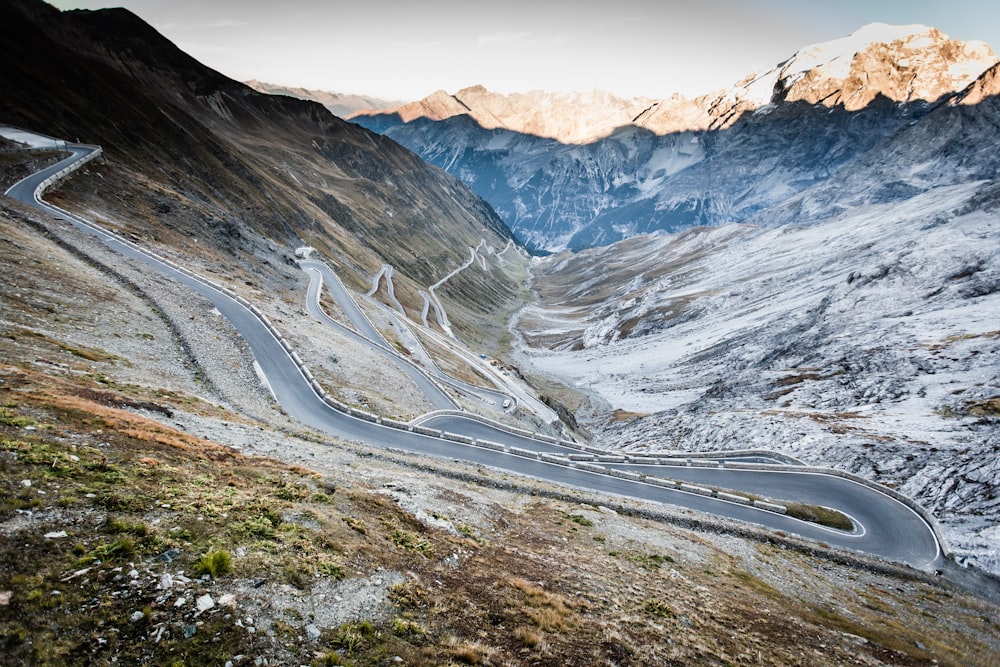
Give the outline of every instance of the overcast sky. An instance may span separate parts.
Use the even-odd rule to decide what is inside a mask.
[[[627,0],[351,0],[49,0],[60,9],[123,6],[133,11],[194,57],[228,76],[337,92],[365,94],[392,100],[417,100],[440,88],[452,93],[476,83],[498,92],[606,90],[624,97],[665,97],[677,92],[693,97],[733,83],[754,70],[770,68],[806,45],[842,37],[871,22],[932,25],[957,40],[983,40],[1000,50],[1000,3],[995,0]]]

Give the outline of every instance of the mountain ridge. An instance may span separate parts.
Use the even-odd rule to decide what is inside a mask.
[[[785,201],[859,159],[885,138],[918,122],[936,105],[948,104],[968,88],[986,90],[977,78],[987,76],[998,60],[990,48],[981,42],[962,43],[924,26],[893,27],[875,24],[839,41],[806,47],[772,69],[749,76],[730,89],[689,100],[681,98],[637,104],[625,114],[622,100],[615,102],[619,120],[616,128],[603,127],[597,138],[574,144],[477,121],[476,112],[460,113],[457,105],[448,109],[449,116],[439,121],[419,116],[419,103],[406,111],[409,122],[393,110],[379,115],[355,115],[351,120],[396,139],[431,162],[460,177],[491,204],[526,245],[546,252],[600,245],[637,234],[762,219],[762,211],[781,211]],[[525,127],[527,116],[520,116],[517,127]]]
[[[394,107],[405,103],[401,101],[386,100],[364,95],[334,92],[288,86],[251,79],[242,83],[259,92],[272,95],[283,95],[300,99],[318,102],[339,117],[344,117],[366,109]]]
[[[797,101],[843,107],[850,112],[866,107],[879,95],[896,102],[933,102],[965,88],[999,60],[990,47],[983,41],[961,42],[948,37],[935,28],[916,24],[903,26],[872,23],[843,38],[806,46],[768,71],[750,73],[730,87],[690,98],[677,94],[665,99],[642,97],[626,99],[599,90],[588,93],[533,91],[509,94],[494,93],[477,84],[450,94],[441,89],[420,100],[384,108],[358,110],[347,119],[383,114],[398,114],[404,124],[420,118],[440,121],[466,112],[485,129],[501,128],[569,143],[584,143],[605,136],[621,126],[634,124],[662,135],[682,131],[726,128],[744,111],[754,111],[771,104]],[[558,131],[565,122],[560,116],[578,118],[565,132]],[[551,118],[538,119],[543,112]]]

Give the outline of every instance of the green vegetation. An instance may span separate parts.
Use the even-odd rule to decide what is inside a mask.
[[[566,514],[565,517],[574,523],[581,526],[587,527],[591,527],[594,525],[592,521],[585,517],[581,515],[577,514]]]
[[[32,417],[20,415],[16,413],[8,407],[0,407],[0,424],[16,428],[22,428],[38,424]],[[11,443],[10,448],[16,447],[16,443]],[[3,447],[8,447],[6,440]]]
[[[367,535],[367,527],[363,519],[351,516],[344,516],[343,521],[351,528],[362,535]]]
[[[650,554],[637,554],[629,557],[630,560],[648,570],[657,570],[661,568],[664,563],[673,563],[674,559],[670,555]]]
[[[643,604],[643,609],[646,613],[656,617],[665,618],[676,617],[675,613],[667,603],[661,600],[655,599],[648,599]]]
[[[214,579],[232,572],[233,568],[232,556],[227,550],[211,550],[202,555],[194,565],[193,570],[196,575],[202,575],[206,574]]]
[[[389,536],[394,544],[404,550],[422,554],[429,555],[433,553],[434,549],[431,543],[414,532],[401,528],[394,528],[391,532]]]

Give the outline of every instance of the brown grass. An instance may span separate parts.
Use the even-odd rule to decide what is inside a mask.
[[[630,421],[644,418],[650,415],[648,413],[634,412],[621,409],[615,409],[612,414],[613,421],[619,422]]]

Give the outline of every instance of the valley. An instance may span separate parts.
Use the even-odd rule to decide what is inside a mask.
[[[712,486],[760,493],[761,485],[780,498],[842,510],[850,519],[840,533],[811,525],[786,511],[786,507],[683,485],[690,473],[673,462],[646,460],[627,474],[609,466],[575,463],[584,460],[607,463],[616,459],[610,451],[585,447],[535,432],[506,428],[490,419],[473,419],[460,411],[439,410],[409,424],[390,419],[332,400],[277,329],[252,304],[231,291],[68,212],[43,203],[39,197],[55,175],[68,173],[101,153],[93,147],[70,145],[71,157],[12,186],[6,195],[69,222],[83,232],[97,237],[112,250],[186,286],[211,303],[237,330],[250,347],[260,379],[287,416],[335,437],[435,456],[447,456],[568,485],[683,506],[726,517],[737,518],[906,563],[920,570],[940,572],[947,564],[931,518],[898,503],[873,486],[874,494],[816,469],[799,470],[761,467],[754,471],[703,471],[697,479]],[[360,339],[376,351],[388,352],[383,339],[359,312],[353,319],[370,333]],[[341,311],[357,313],[357,304],[342,290]],[[423,386],[429,400],[444,396],[436,386]],[[745,488],[741,479],[763,480]],[[445,408],[457,408],[459,404],[447,401]],[[303,270],[317,266],[308,261]],[[591,456],[571,458],[589,451]],[[314,313],[316,292],[312,289]],[[800,472],[808,484],[797,478]]]
[[[266,84],[247,87],[201,65],[126,9],[60,12],[37,0],[14,0],[0,9],[11,36],[0,48],[11,67],[0,69],[0,178],[7,193],[0,205],[0,515],[0,664],[561,664],[989,665],[1000,649],[997,430],[1000,264],[996,157],[988,138],[997,124],[996,56],[985,44],[960,43],[923,26],[870,26],[840,42],[807,47],[774,69],[699,100],[621,100],[605,94],[496,95],[479,86],[366,117],[384,137],[329,114],[379,100]],[[414,130],[434,145],[427,163],[390,138]],[[28,45],[43,45],[46,58],[18,60]],[[492,195],[517,192],[511,210]]]
[[[499,95],[477,86],[379,112],[358,112],[352,119],[399,141],[462,179],[498,209],[524,244],[550,254],[532,267],[534,297],[510,322],[519,342],[516,364],[537,374],[597,440],[624,451],[771,448],[884,483],[918,499],[944,520],[949,541],[963,557],[998,572],[996,399],[1000,392],[996,339],[998,235],[996,225],[997,161],[992,138],[999,119],[996,56],[986,44],[957,42],[929,27],[872,25],[842,39],[805,47],[772,69],[749,75],[729,88],[692,100],[622,100],[601,96]],[[533,113],[542,107],[555,119],[546,127]]]
[[[560,377],[590,398],[577,412],[594,411],[588,423],[597,438],[626,451],[729,449],[735,441],[746,447],[774,449],[819,464],[878,479],[926,504],[942,522],[953,548],[993,569],[996,556],[990,532],[994,524],[997,432],[990,401],[997,395],[997,292],[991,287],[997,255],[988,249],[997,235],[996,217],[976,211],[941,224],[942,212],[960,210],[979,185],[920,196],[907,207],[872,207],[814,227],[775,230],[729,227],[695,230],[680,235],[633,239],[610,248],[550,258],[535,275],[540,302],[521,311],[517,327],[523,334],[521,351],[534,367]],[[965,273],[982,259],[983,272]]]
[[[353,625],[357,618],[384,618],[386,611],[377,611],[376,607],[384,609],[387,602],[377,600],[393,600],[389,608],[405,609],[427,596],[414,569],[419,562],[427,562],[427,556],[441,549],[452,552],[457,548],[455,564],[463,563],[462,567],[467,582],[469,573],[477,572],[485,548],[489,546],[490,540],[484,538],[485,525],[492,521],[501,521],[503,534],[517,546],[506,551],[519,557],[542,558],[550,571],[554,565],[559,572],[565,563],[590,562],[585,577],[604,597],[593,602],[575,601],[557,608],[563,621],[545,620],[532,614],[533,603],[529,596],[526,626],[509,637],[504,633],[482,643],[483,635],[477,640],[460,640],[457,644],[442,635],[441,644],[428,647],[426,639],[416,642],[438,655],[479,655],[476,660],[489,660],[491,655],[509,655],[511,651],[542,657],[551,656],[557,662],[576,654],[563,640],[580,632],[595,633],[598,637],[604,637],[600,646],[607,646],[605,649],[641,662],[665,655],[694,657],[700,655],[741,655],[741,649],[712,641],[705,643],[705,632],[713,632],[713,625],[704,626],[701,618],[691,618],[685,606],[687,602],[664,603],[655,582],[661,580],[658,572],[668,563],[672,579],[688,576],[688,582],[692,574],[684,575],[677,569],[690,567],[704,553],[712,559],[743,550],[726,537],[728,535],[740,536],[742,539],[751,538],[750,545],[756,532],[743,527],[713,521],[706,525],[697,515],[669,509],[674,503],[669,501],[665,505],[634,500],[620,505],[607,491],[617,488],[611,485],[595,497],[579,489],[579,484],[552,486],[541,481],[537,472],[500,484],[499,487],[508,491],[497,491],[498,481],[488,469],[496,469],[496,461],[482,461],[471,470],[458,462],[446,463],[454,455],[442,451],[432,458],[410,458],[398,446],[403,443],[392,438],[389,453],[376,453],[348,434],[348,445],[317,438],[301,431],[301,427],[289,422],[286,410],[276,411],[258,390],[256,405],[245,390],[258,384],[245,364],[242,372],[234,374],[219,362],[220,357],[216,357],[222,351],[222,360],[235,354],[245,360],[250,350],[240,349],[249,342],[252,349],[254,338],[226,335],[204,337],[205,326],[200,322],[207,314],[212,320],[218,317],[218,312],[227,312],[224,302],[216,302],[215,316],[184,289],[168,298],[171,289],[165,290],[144,276],[144,272],[130,261],[122,262],[98,247],[101,244],[90,246],[83,238],[77,238],[62,219],[36,220],[28,226],[29,236],[33,236],[32,229],[51,230],[31,241],[23,237],[24,232],[8,234],[8,237],[22,239],[20,243],[45,243],[51,233],[70,241],[65,247],[87,248],[86,252],[90,257],[103,257],[102,262],[112,262],[116,266],[116,273],[110,273],[114,280],[122,280],[114,277],[133,274],[136,282],[158,296],[157,308],[164,308],[169,320],[185,321],[187,316],[175,317],[191,311],[192,325],[180,325],[183,347],[177,352],[182,360],[192,354],[196,368],[204,364],[206,376],[201,379],[183,366],[162,365],[153,360],[134,365],[140,359],[134,352],[126,352],[128,359],[115,353],[81,350],[67,346],[69,357],[85,359],[83,367],[72,361],[70,364],[45,360],[41,371],[29,371],[27,366],[5,368],[5,391],[30,388],[32,393],[44,391],[47,398],[39,396],[41,403],[18,401],[16,404],[7,400],[3,423],[16,429],[18,424],[32,424],[38,419],[56,419],[56,429],[66,435],[69,429],[84,429],[73,440],[78,443],[63,454],[56,454],[60,467],[71,466],[81,457],[93,457],[97,450],[87,443],[91,441],[87,434],[86,419],[81,426],[71,426],[71,417],[51,411],[66,409],[59,405],[79,405],[84,414],[99,418],[116,429],[128,424],[129,446],[143,451],[151,445],[156,446],[142,459],[147,466],[163,466],[165,461],[172,461],[169,466],[180,465],[185,472],[202,469],[201,457],[211,457],[213,470],[199,473],[200,479],[211,479],[213,475],[229,475],[236,488],[251,489],[244,485],[258,483],[243,479],[239,468],[227,473],[229,466],[252,466],[259,471],[271,470],[278,476],[280,490],[276,498],[270,498],[268,487],[260,489],[258,501],[281,502],[287,507],[288,499],[305,497],[302,492],[293,489],[307,489],[317,484],[317,472],[312,477],[294,481],[303,474],[300,467],[285,470],[279,464],[259,458],[263,453],[282,460],[299,462],[309,468],[327,470],[328,477],[312,493],[308,507],[298,510],[304,518],[288,507],[283,515],[289,520],[275,519],[278,534],[290,535],[297,522],[303,520],[310,526],[319,517],[326,517],[330,511],[322,508],[328,497],[318,489],[333,492],[335,486],[348,485],[351,501],[356,508],[342,518],[364,536],[371,533],[363,521],[357,518],[359,511],[375,525],[386,525],[402,549],[404,563],[410,550],[405,544],[421,545],[418,560],[405,565],[408,574],[383,570],[384,567],[401,567],[386,558],[390,551],[380,556],[364,555],[363,545],[342,546],[335,552],[343,554],[321,563],[322,568],[301,562],[301,558],[324,558],[322,547],[304,545],[300,538],[297,554],[275,554],[267,544],[255,541],[243,542],[239,537],[230,537],[219,542],[218,537],[209,538],[208,544],[214,544],[216,549],[223,543],[234,549],[238,560],[237,578],[230,578],[224,569],[203,580],[196,591],[200,596],[197,609],[186,606],[183,595],[190,580],[182,575],[182,569],[170,578],[164,593],[158,595],[156,591],[164,591],[165,576],[151,555],[172,543],[180,547],[174,549],[182,557],[180,562],[189,562],[193,550],[195,554],[206,537],[199,537],[207,526],[203,524],[208,513],[210,523],[216,511],[203,504],[212,496],[198,496],[192,512],[200,513],[187,515],[184,505],[177,505],[180,513],[169,519],[191,527],[184,529],[184,542],[164,536],[157,527],[162,517],[151,522],[147,511],[142,509],[149,501],[143,494],[159,493],[154,489],[145,489],[145,483],[138,482],[128,491],[128,496],[111,496],[97,480],[88,481],[83,467],[69,478],[77,480],[68,487],[66,481],[39,479],[40,468],[27,468],[23,472],[36,480],[31,486],[21,485],[22,491],[11,498],[30,507],[29,497],[36,492],[60,498],[63,507],[76,507],[83,503],[76,511],[87,517],[90,514],[85,508],[88,501],[73,497],[74,484],[82,482],[85,486],[78,490],[81,495],[88,488],[100,492],[101,503],[120,503],[113,512],[119,516],[134,516],[139,523],[128,524],[121,521],[110,525],[123,527],[120,530],[136,531],[136,535],[146,535],[138,543],[128,542],[130,550],[140,557],[147,552],[150,555],[138,563],[139,569],[132,569],[134,592],[121,600],[134,600],[133,605],[146,601],[148,612],[141,612],[150,618],[148,629],[137,627],[134,631],[122,622],[122,630],[106,648],[72,649],[76,655],[104,656],[112,650],[115,655],[140,655],[133,652],[146,644],[130,639],[155,636],[158,643],[166,637],[162,650],[176,651],[193,659],[208,659],[209,656],[234,655],[238,650],[273,656],[275,659],[308,650],[311,645],[339,647],[337,651],[359,659],[384,647],[415,660],[413,640],[406,638],[406,633],[383,635],[383,631],[365,630],[369,637],[364,643],[348,643],[347,635],[342,634],[360,626]],[[806,545],[781,533],[764,537],[765,545],[760,553],[769,555],[755,556],[756,548],[744,553],[745,565],[728,565],[724,575],[749,586],[744,598],[744,593],[730,594],[732,613],[743,606],[756,604],[757,595],[774,601],[772,604],[789,609],[794,617],[804,613],[795,606],[803,599],[801,592],[787,598],[769,583],[759,583],[758,574],[745,573],[743,567],[762,567],[761,571],[774,573],[777,553],[766,544],[773,544],[776,539],[781,548],[797,550]],[[883,581],[898,581],[894,584],[901,593],[913,588],[922,591],[921,595],[936,601],[937,593],[934,592],[941,580],[919,576],[913,570],[896,569],[860,556],[848,559],[845,565],[834,565],[845,562],[843,554],[837,555],[836,551],[829,552],[828,572],[821,577],[822,580],[832,576],[836,584],[829,592],[809,592],[806,600],[832,599],[833,591],[841,589],[843,575],[835,572],[838,568],[849,568],[845,572],[872,572],[863,576],[864,586],[884,586]],[[861,636],[853,632],[831,636],[830,643],[824,643],[821,650],[813,653],[809,662],[822,664],[830,659],[832,665],[849,655],[867,661],[898,660],[916,648],[916,640],[909,646],[874,633],[867,626],[853,622],[840,626],[861,633]],[[94,551],[123,548],[123,541],[103,543],[102,531],[91,533],[59,511],[22,511],[19,529],[7,524],[5,530],[25,530],[28,526],[64,526],[85,544],[95,544]],[[421,613],[418,627],[421,636],[438,636],[439,613],[454,619],[454,613],[448,611],[453,604],[460,604],[463,596],[474,595],[477,600],[488,600],[491,596],[475,584],[471,590],[467,586],[453,588],[451,603],[437,597],[436,608],[446,605],[428,616]],[[572,517],[570,536],[580,527],[602,526],[594,538],[571,548],[577,555],[568,554],[565,538],[556,561],[543,554],[547,551],[545,540],[557,535],[563,523],[558,516]],[[315,625],[301,626],[302,638],[293,640],[295,622],[292,625],[270,610],[266,599],[284,599],[285,610],[300,608],[302,604],[312,605],[309,617],[325,628],[339,624],[341,634],[324,635]],[[143,374],[158,366],[175,377],[168,381],[166,374],[154,382],[168,382],[175,386],[186,386],[197,393],[187,396],[186,394],[164,394],[162,391],[156,392],[152,401],[139,402],[133,399],[121,399],[118,396],[146,394],[148,391],[142,385],[149,381]],[[204,613],[203,600],[217,600],[221,609],[238,607],[249,615],[246,622],[262,631],[261,640],[246,642],[242,621],[233,626],[225,621],[232,617],[210,613],[195,625],[192,622]],[[85,336],[91,346],[96,343],[108,345],[112,350],[125,353],[118,328],[133,320],[116,313],[117,307],[107,313],[112,315],[111,319],[103,315],[101,325],[104,332]],[[49,442],[47,425],[38,436],[33,425],[16,440],[10,440],[4,447],[16,447],[25,464],[31,466],[33,447],[61,447],[56,441]],[[388,515],[378,513],[387,511],[382,509],[371,515],[371,509],[361,509],[362,507],[381,507],[372,495],[371,484],[379,479],[395,502],[415,513],[417,523],[403,523],[411,528],[400,528],[398,521],[413,521],[409,514],[395,515],[392,510]],[[622,555],[621,547],[627,548],[627,558],[639,563],[638,570],[632,570],[628,592],[617,593],[617,574],[607,579],[604,558],[618,559]],[[963,630],[961,648],[945,648],[945,644],[935,645],[930,654],[939,656],[953,654],[976,660],[975,655],[989,655],[989,638],[986,645]],[[664,618],[648,626],[629,621],[629,630],[623,634],[621,622],[632,614],[630,610],[634,604],[622,605],[617,601],[620,594],[646,596],[642,609],[653,610],[651,618]],[[60,355],[38,350],[48,344],[49,336],[16,336],[15,343],[8,351],[12,356],[6,358],[23,365],[18,361],[23,353],[60,358]],[[688,553],[684,545],[684,529],[665,543],[658,542],[665,534],[662,528],[649,529],[650,524],[637,523],[626,516],[636,515],[649,517],[640,521],[657,522],[651,525],[694,527],[698,532],[687,534],[704,535],[691,544],[699,544],[697,552]],[[433,483],[428,484],[423,475],[430,475],[429,479],[452,478],[461,484],[458,505],[451,499],[448,519],[441,516],[442,500],[432,490],[440,487]],[[535,537],[526,532],[528,524],[515,518],[515,514],[497,514],[497,503],[505,504],[528,498],[552,498],[533,503],[524,519],[540,532]],[[760,625],[761,639],[754,638],[758,630],[752,631],[749,640],[752,646],[763,641],[770,659],[785,663],[787,656],[771,637],[773,630]],[[178,490],[178,484],[184,484],[187,472],[170,482],[169,495],[157,502],[160,514],[168,517],[180,497],[179,493],[191,493]],[[664,645],[654,638],[662,632],[663,623],[676,619],[687,629],[682,632],[684,639]],[[59,639],[48,639],[48,655],[65,657],[64,651],[77,642],[79,635],[72,630]],[[230,445],[251,455],[250,461],[244,463],[233,450],[213,450],[210,442],[190,440],[196,433]],[[280,352],[277,355],[261,349],[255,349],[254,358],[263,363],[265,375],[273,379],[277,375],[267,369],[272,367],[272,360],[284,357]],[[967,623],[959,610],[968,608],[974,614],[975,604],[951,599],[949,616],[952,622]],[[96,564],[70,574],[71,579],[95,568],[112,567],[120,557],[104,555],[101,560],[89,561]],[[70,395],[91,396],[112,406],[110,412],[95,403],[72,403],[69,397],[59,398],[63,392],[70,392]],[[16,608],[21,611],[21,623],[30,623],[36,612],[19,597],[14,597]],[[371,568],[376,562],[378,568],[371,576],[364,576],[364,569],[349,577],[340,563],[350,557],[351,567]],[[333,607],[323,604],[321,591],[336,591],[338,599],[350,600],[347,606],[337,605]],[[81,595],[101,595],[86,578],[78,593],[71,584],[70,599],[77,599]],[[39,545],[40,555],[35,556],[45,562],[60,558],[61,550]],[[213,503],[223,502],[236,516],[247,516],[241,505],[216,498]],[[331,481],[339,477],[339,471],[347,464],[354,472],[354,479],[338,482]],[[476,537],[476,541],[453,541],[449,547],[448,530],[455,530],[460,535]],[[240,414],[227,411],[224,407],[212,404],[220,399],[240,406]],[[786,570],[792,563],[785,563],[778,569],[786,573],[774,582],[786,587],[791,580]],[[197,628],[216,633],[212,641],[206,644],[196,638],[201,636]],[[930,626],[916,622],[914,628],[920,628],[921,638],[937,632]],[[579,644],[589,655],[600,655],[596,646],[591,646],[589,639]],[[101,444],[104,455],[118,458],[115,448],[120,445]],[[33,281],[47,281],[46,271],[36,275],[36,268],[27,273]],[[814,544],[806,549],[814,555],[822,555],[828,547]],[[504,614],[518,613],[513,602],[496,602],[508,610]],[[662,550],[669,544],[670,553],[665,556],[646,552],[650,547]],[[66,293],[63,298],[77,299],[86,296],[86,290]],[[172,606],[173,610],[160,606],[171,595],[180,595]],[[497,590],[492,569],[483,581],[489,582],[489,590]],[[198,458],[185,462],[176,459],[186,456],[185,451],[192,451]],[[284,574],[272,583],[269,583],[276,576],[275,565],[279,568],[284,561]],[[8,645],[14,650],[13,655],[25,655],[16,641]],[[480,622],[475,615],[466,615],[466,622],[475,627]],[[535,552],[531,541],[548,534],[538,545],[542,552]],[[371,434],[360,430],[355,437],[371,442]],[[126,375],[140,382],[138,385],[120,383]],[[235,536],[231,525],[220,529],[223,535]],[[728,628],[739,626],[726,616],[721,620]],[[551,525],[538,514],[555,513]],[[90,280],[95,287],[105,280],[91,274]],[[427,575],[437,577],[436,582],[446,575],[438,569]],[[53,334],[58,337],[63,326],[57,319]],[[121,463],[115,463],[117,474],[128,474]],[[712,565],[705,570],[710,578],[718,577]],[[510,585],[519,590],[522,580],[515,577]],[[608,543],[619,547],[602,556]],[[311,591],[308,594],[295,593],[288,599],[289,590]],[[339,513],[346,510],[332,510],[333,516],[321,520],[336,519]],[[42,586],[33,590],[44,590],[44,579],[30,585]],[[473,521],[477,529],[464,522],[454,528],[456,521]],[[898,609],[891,612],[894,616],[911,613]],[[244,523],[251,526],[253,507]],[[21,579],[15,578],[15,592],[22,586]],[[401,621],[412,616],[397,617],[393,623],[398,626]],[[226,330],[217,324],[211,327],[222,334]],[[453,558],[450,554],[445,560],[445,572]],[[559,600],[558,593],[550,593],[548,600]],[[126,400],[126,410],[113,407]],[[413,485],[401,486],[398,480],[409,480]],[[275,484],[268,475],[260,483]],[[17,218],[23,215],[14,210],[7,214]],[[188,630],[182,635],[179,628],[196,628],[188,634]],[[21,263],[21,266],[44,266],[36,263]],[[815,574],[806,574],[814,583],[818,580]],[[921,642],[919,651],[927,651],[927,644]],[[52,249],[43,250],[43,255],[53,255]],[[62,383],[43,389],[51,381]],[[824,618],[825,616],[810,616],[814,612],[805,612],[810,618]],[[511,525],[518,525],[516,534],[511,532]],[[109,271],[107,268],[99,268],[97,274]],[[50,531],[46,535],[62,534],[59,531]],[[606,608],[607,601],[615,600],[610,608]],[[49,406],[46,401],[56,400],[58,403]],[[357,541],[357,538],[345,541],[346,545]],[[807,621],[807,627],[813,627],[814,620]],[[491,530],[494,537],[499,535],[496,529]],[[523,564],[517,570],[527,572]],[[452,498],[454,490],[448,492],[447,497]],[[66,578],[60,587],[66,589]],[[846,597],[843,602],[853,606]],[[692,598],[691,605],[700,603]],[[398,541],[409,535],[408,541]],[[362,539],[362,544],[374,537]],[[279,431],[272,433],[270,429],[279,428]],[[273,391],[278,385],[270,383]],[[904,603],[905,608],[910,608],[910,603]],[[707,533],[701,531],[713,526]],[[934,601],[920,604],[938,604]],[[867,618],[871,611],[861,615]],[[608,507],[618,507],[618,512]],[[350,590],[357,590],[356,594],[349,593]],[[176,333],[169,334],[169,341]],[[874,614],[886,613],[885,609]],[[52,370],[44,370],[51,364]],[[705,542],[706,537],[716,535]],[[337,582],[343,578],[343,586]],[[803,646],[796,640],[795,646]],[[606,609],[606,611],[596,612],[597,609]],[[899,537],[889,540],[894,543]],[[301,413],[295,421],[302,419]],[[130,505],[139,511],[129,509]],[[503,586],[497,592],[506,590]],[[791,567],[797,571],[798,565]]]

